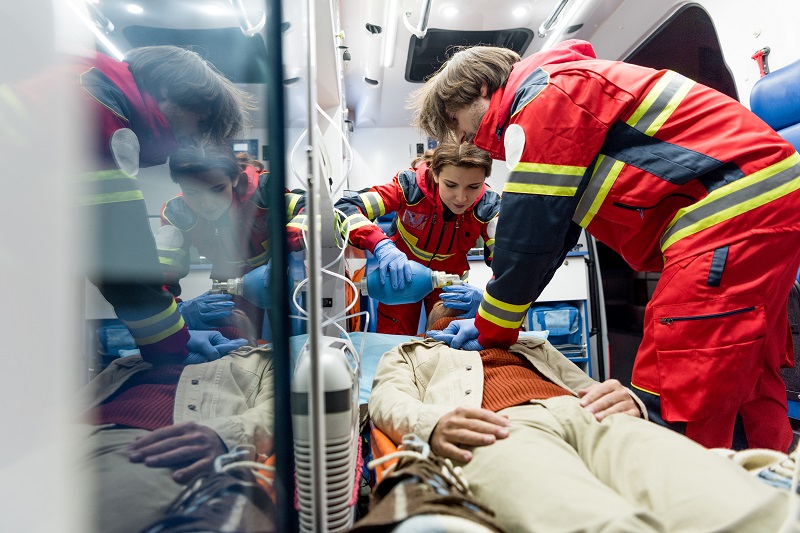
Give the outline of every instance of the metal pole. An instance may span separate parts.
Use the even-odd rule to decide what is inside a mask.
[[[324,386],[321,365],[322,310],[321,255],[320,178],[317,147],[318,142],[316,129],[317,115],[317,85],[315,15],[314,0],[306,0],[307,61],[306,61],[308,129],[306,150],[307,154],[307,197],[306,208],[308,212],[309,300],[309,322],[308,326],[310,355],[311,383],[309,418],[310,430],[312,506],[312,531],[316,533],[324,533],[328,531],[326,491],[327,484],[325,454],[325,425]]]
[[[276,456],[276,520],[277,532],[297,533],[298,519],[294,506],[295,482],[294,442],[290,404],[291,392],[291,356],[288,339],[290,307],[286,273],[288,266],[288,248],[285,231],[287,220],[284,196],[286,177],[285,101],[283,87],[282,13],[281,0],[266,0],[266,47],[268,56],[265,112],[267,116],[270,178],[268,183],[269,191],[271,258],[270,290],[272,306],[271,318],[274,367],[275,411],[274,424],[274,452]]]

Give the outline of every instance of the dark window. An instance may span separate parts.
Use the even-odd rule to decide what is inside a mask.
[[[732,76],[724,60],[715,28],[707,12],[700,6],[693,4],[681,8],[627,58],[626,62],[658,69],[670,69],[721,92],[738,100],[737,90]],[[754,63],[754,75],[757,68]]]
[[[410,40],[405,79],[410,82],[424,82],[426,78],[435,73],[447,59],[451,57],[457,48],[478,45],[499,46],[511,49],[522,55],[527,48],[533,38],[533,31],[526,28],[489,31],[465,31],[438,29],[429,29],[422,40],[413,35]]]

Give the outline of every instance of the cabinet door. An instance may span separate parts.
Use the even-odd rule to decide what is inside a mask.
[[[566,257],[562,265],[555,273],[552,279],[536,301],[541,302],[585,300],[588,294],[587,285],[586,263],[583,255],[577,256]]]

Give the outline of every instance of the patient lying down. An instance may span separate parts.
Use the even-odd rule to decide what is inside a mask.
[[[476,502],[494,512],[497,523],[509,532],[614,531],[626,532],[741,531],[777,532],[788,512],[789,493],[761,483],[740,466],[678,434],[643,419],[645,411],[639,400],[616,380],[596,383],[546,341],[529,337],[505,350],[461,351],[431,339],[403,343],[385,354],[378,365],[369,404],[371,421],[398,445],[405,434],[417,434],[439,456],[460,465]],[[447,322],[441,320],[432,329],[442,329]]]

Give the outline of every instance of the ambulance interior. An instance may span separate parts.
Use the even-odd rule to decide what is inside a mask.
[[[318,463],[326,442],[320,353],[344,350],[352,366],[356,405],[367,400],[373,371],[381,354],[398,339],[374,333],[374,304],[345,278],[364,275],[375,266],[370,256],[345,245],[336,225],[332,204],[341,197],[387,181],[436,142],[410,126],[411,112],[405,105],[409,95],[439,68],[453,46],[488,44],[510,47],[525,57],[567,39],[589,40],[600,58],[625,61],[658,69],[671,69],[733,97],[749,107],[751,92],[765,70],[775,72],[800,60],[800,35],[796,30],[800,4],[786,0],[766,0],[755,5],[743,0],[503,0],[458,2],[446,0],[286,0],[69,0],[55,18],[68,18],[83,41],[93,43],[98,51],[120,59],[134,47],[167,44],[190,47],[257,99],[251,127],[232,147],[260,161],[283,187],[307,194],[305,272],[281,286],[272,323],[263,324],[261,339],[272,343],[277,353],[307,354],[305,384],[310,404],[307,429],[300,430],[311,449],[311,467]],[[659,277],[657,272],[634,272],[614,251],[584,233],[523,324],[526,330],[548,329],[543,317],[558,303],[574,309],[561,348],[575,363],[597,380],[616,378],[627,386],[642,331],[645,307]],[[113,310],[88,282],[76,299],[82,316],[78,349],[84,363],[75,381],[86,382],[119,351],[107,333],[115,324]],[[287,363],[276,375],[276,483],[293,492],[293,477],[294,453],[290,407],[293,368]],[[154,232],[158,230],[161,205],[180,192],[165,165],[141,169],[138,175]],[[189,276],[182,280],[184,300],[211,289],[208,261],[195,253]],[[299,509],[301,531],[328,530],[330,516],[313,504]],[[469,283],[483,288],[492,275],[479,245],[470,258]],[[325,474],[311,468],[310,502],[332,498],[321,493]],[[494,161],[488,185],[501,192],[508,170],[503,161]],[[279,489],[278,508],[284,520],[298,520],[292,501]],[[289,269],[288,257],[273,259],[273,269]],[[800,389],[787,372],[787,392]],[[761,63],[750,57],[769,47]],[[358,419],[344,419],[347,434]],[[274,228],[273,239],[283,238],[282,229]],[[800,406],[789,413],[800,420]]]

